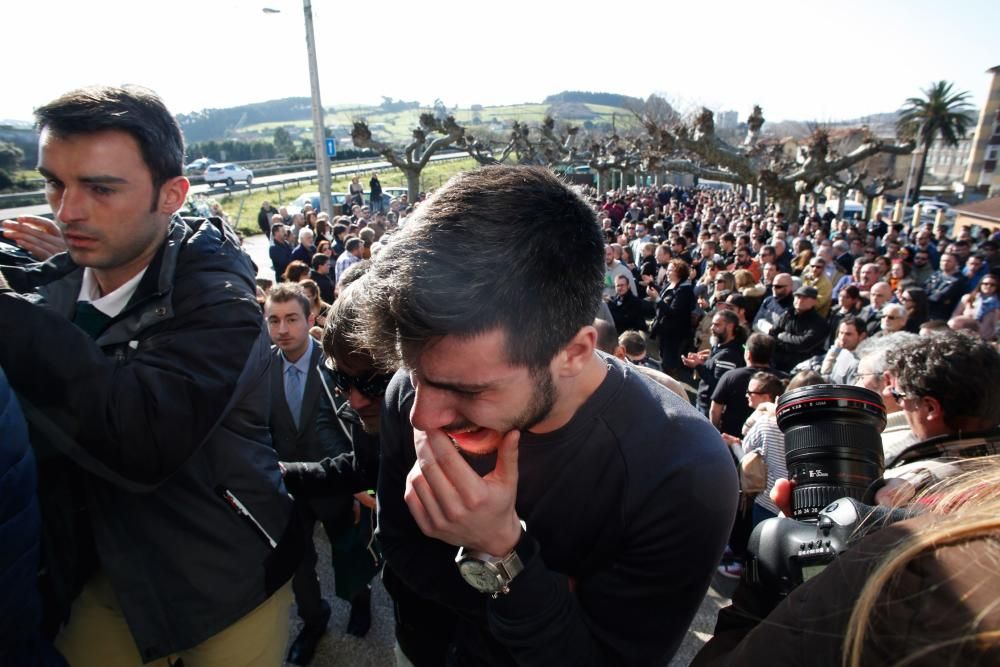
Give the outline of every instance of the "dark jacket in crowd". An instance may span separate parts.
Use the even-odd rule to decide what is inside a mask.
[[[300,244],[295,246],[291,253],[291,261],[301,261],[307,265],[311,265],[312,256],[316,253],[316,246],[303,246]]]
[[[776,368],[788,372],[797,364],[819,353],[828,334],[829,324],[814,308],[802,314],[797,313],[793,307],[783,315],[770,333],[776,340],[774,364]]]
[[[788,310],[792,308],[794,299],[793,295],[789,294],[781,299],[776,299],[773,294],[768,296],[764,299],[753,320],[753,330],[758,331],[757,324],[761,321],[767,321],[773,326],[777,324],[780,319]]]
[[[929,315],[931,320],[941,320],[946,321],[951,318],[961,298],[967,291],[967,279],[959,272],[949,276],[941,271],[935,271],[924,286],[927,293]]]
[[[648,329],[645,318],[653,316],[653,304],[627,291],[625,296],[615,295],[608,303],[616,329],[620,333],[629,330],[644,331]]]
[[[292,249],[289,243],[273,243],[269,249],[269,254],[275,274],[276,282],[282,282],[284,273],[288,265],[292,260]]]
[[[319,289],[321,300],[326,303],[331,304],[335,301],[335,287],[329,273],[325,274],[321,274],[314,270],[310,270],[310,279],[317,283]],[[331,263],[331,271],[333,266]]]
[[[47,442],[32,441],[39,456],[39,494],[42,505],[48,602],[64,612],[98,567],[110,579],[142,660],[149,661],[198,645],[255,609],[291,578],[302,553],[300,522],[291,520],[292,501],[284,489],[268,430],[270,344],[256,300],[253,265],[230,229],[205,221],[173,218],[165,238],[126,307],[94,338],[71,323],[85,270],[63,253],[46,262],[47,281],[37,292],[44,306],[10,293],[0,294],[0,361],[13,387],[48,420]],[[244,505],[260,527],[239,514],[221,496],[227,491]]]
[[[272,206],[266,209],[262,207],[258,214],[258,225],[261,230],[266,236],[270,237],[271,220],[272,216],[280,212]]]
[[[3,557],[0,561],[0,665],[66,665],[64,661],[42,636],[42,608],[37,576],[39,567],[41,520],[36,491],[37,478],[35,458],[29,444],[27,427],[20,406],[3,372],[0,368],[0,487],[0,542],[3,546]]]

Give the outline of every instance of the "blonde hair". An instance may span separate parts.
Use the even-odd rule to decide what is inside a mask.
[[[1000,456],[989,456],[960,462],[965,471],[928,488],[914,501],[941,518],[917,534],[910,535],[897,544],[884,558],[868,578],[856,602],[847,625],[842,651],[844,667],[858,667],[862,665],[867,630],[878,605],[894,599],[894,580],[911,561],[923,555],[948,546],[977,541],[987,541],[987,552],[992,563],[1000,560]],[[980,653],[1000,648],[1000,629],[972,625],[966,628],[955,628],[955,637],[916,648],[913,652],[900,658],[895,664],[904,665],[921,660],[936,651],[947,649],[953,651],[965,644],[974,644]],[[977,613],[975,623],[981,622],[992,609]]]

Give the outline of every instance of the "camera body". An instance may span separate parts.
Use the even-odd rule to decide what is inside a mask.
[[[774,518],[763,521],[753,531],[748,546],[748,562],[743,574],[746,583],[785,597],[798,585],[818,574],[855,541],[889,524],[913,516],[909,511],[868,505],[849,496],[834,501],[820,511],[814,523],[785,518]]]

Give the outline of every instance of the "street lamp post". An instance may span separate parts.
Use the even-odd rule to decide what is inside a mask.
[[[331,190],[332,186],[329,157],[326,151],[323,108],[321,101],[311,6],[310,0],[303,0],[303,6],[310,77],[312,110],[313,139],[318,178],[321,210],[332,216]],[[264,7],[263,12],[267,14],[280,13],[279,9]]]
[[[323,109],[321,101],[311,6],[311,0],[303,0],[303,8],[305,20],[306,37],[309,65],[312,103],[312,115],[315,156],[318,174],[320,201],[321,210],[332,217],[331,186],[331,177],[329,157],[326,152]]]

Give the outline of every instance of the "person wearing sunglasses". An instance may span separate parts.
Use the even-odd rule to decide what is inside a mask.
[[[1000,321],[1000,296],[998,296],[998,286],[1000,279],[995,273],[987,273],[973,291],[962,297],[961,302],[956,314],[974,318],[978,325],[980,335],[984,340],[991,341],[995,339],[997,326]]]
[[[334,400],[328,400],[321,375],[326,359],[322,349],[308,332],[315,322],[309,298],[300,284],[280,283],[271,289],[265,303],[266,322],[274,346],[270,373],[272,398],[270,428],[273,443],[280,459],[314,461],[352,450],[348,432],[337,423]],[[305,556],[291,582],[303,628],[290,646],[287,661],[297,665],[309,664],[332,614],[331,605],[322,597],[316,571],[317,555],[311,539],[316,520],[322,523],[332,545],[334,568],[337,572],[337,594],[351,604],[350,634],[364,636],[370,624],[370,598],[368,583],[375,570],[373,563],[367,578],[360,581],[351,576],[350,564],[363,558],[365,543],[354,535],[354,500],[349,493],[297,499],[307,539]]]

